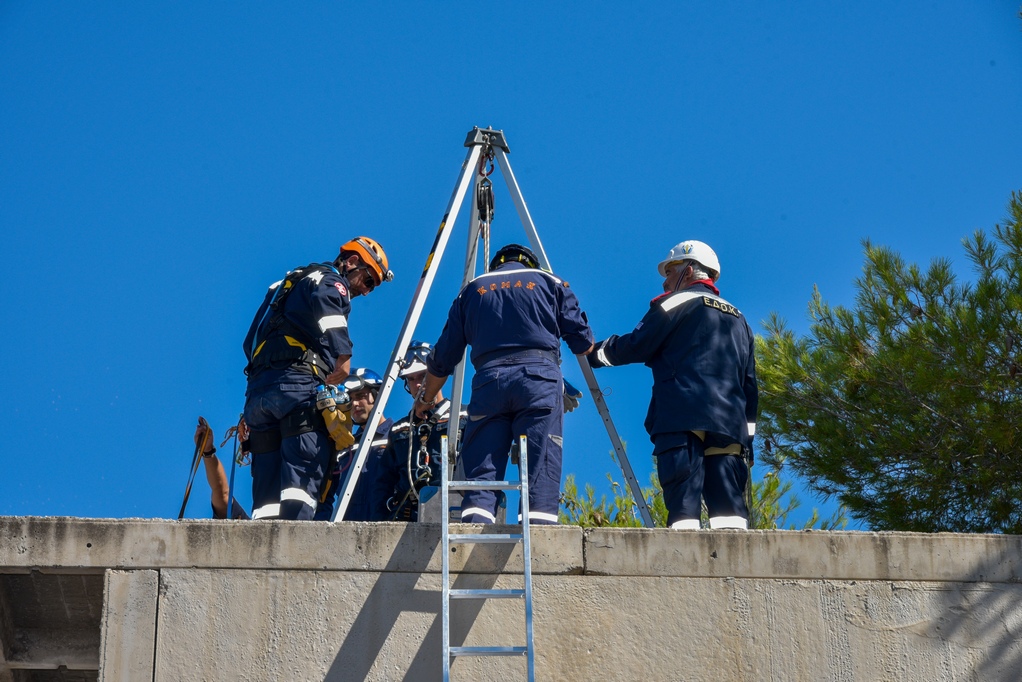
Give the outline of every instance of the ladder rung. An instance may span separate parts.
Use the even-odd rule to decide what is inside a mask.
[[[447,488],[452,491],[465,490],[520,490],[521,486],[521,481],[450,481]]]
[[[449,537],[449,543],[477,543],[481,544],[486,543],[516,543],[521,542],[523,538],[522,534],[451,534]]]
[[[495,599],[524,598],[525,592],[523,589],[455,589],[453,588],[449,590],[451,599]]]
[[[511,656],[526,655],[528,651],[527,647],[505,647],[494,646],[490,647],[450,647],[450,654],[452,657],[457,656]]]

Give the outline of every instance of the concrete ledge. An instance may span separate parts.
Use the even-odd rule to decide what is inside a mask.
[[[0,567],[12,570],[69,566],[81,570],[187,568],[220,568],[411,572],[440,572],[439,526],[431,524],[270,522],[198,520],[186,521],[130,519],[120,520],[49,517],[0,517]],[[532,533],[533,571],[538,574],[574,574],[583,572],[583,530],[573,527],[535,526]],[[521,546],[482,545],[452,548],[452,571],[488,573],[522,570]],[[459,532],[508,532],[504,527],[474,527],[458,524]]]
[[[758,578],[1013,583],[1022,583],[1022,536],[821,531],[679,531],[633,529],[592,529],[587,531],[585,541],[585,571],[593,575]]]
[[[1022,536],[951,534],[774,531],[680,531],[633,529],[582,529],[562,526],[534,526],[533,531],[534,573],[556,575],[586,573],[595,575],[646,576],[1022,583]],[[369,523],[336,524],[288,522],[127,520],[0,517],[0,566],[10,573],[27,569],[97,571],[108,569],[217,568],[410,572],[440,572],[439,527],[431,524]],[[478,573],[521,571],[521,547],[500,545],[452,546],[452,571]],[[493,533],[507,529],[488,527]]]

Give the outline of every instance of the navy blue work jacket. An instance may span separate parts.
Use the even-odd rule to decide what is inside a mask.
[[[593,336],[584,313],[580,309],[577,298],[566,282],[542,270],[527,267],[517,262],[509,262],[476,278],[462,290],[451,306],[447,322],[440,337],[427,359],[427,368],[433,375],[442,377],[450,375],[461,358],[467,345],[471,345],[471,361],[478,370],[480,361],[497,354],[536,349],[559,355],[560,339],[564,339],[571,351],[576,354],[584,353],[593,343]]]
[[[348,316],[351,310],[349,284],[347,278],[330,265],[322,264],[327,270],[310,273],[297,282],[284,303],[283,313],[290,329],[277,329],[272,336],[291,335],[317,353],[330,370],[334,369],[337,357],[352,354],[352,345],[348,332]],[[254,351],[253,344],[260,324],[269,321],[273,314],[266,315],[267,310],[274,298],[274,293],[282,282],[277,282],[271,286],[254,318],[244,343],[246,357],[251,361]],[[259,338],[260,343],[267,338]]]
[[[701,430],[723,436],[729,442],[750,446],[757,412],[758,392],[755,370],[754,337],[747,322],[738,309],[721,298],[706,284],[697,283],[689,288],[652,299],[649,310],[632,332],[621,336],[610,336],[595,358],[605,364],[618,365],[641,362],[652,368],[654,384],[645,426],[651,437],[663,433]]]

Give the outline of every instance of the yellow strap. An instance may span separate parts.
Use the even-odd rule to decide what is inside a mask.
[[[289,345],[300,348],[301,350],[306,351],[307,347],[299,341],[289,336],[285,335],[285,339]]]
[[[255,358],[259,353],[262,349],[265,344],[265,340],[259,344],[252,357]]]

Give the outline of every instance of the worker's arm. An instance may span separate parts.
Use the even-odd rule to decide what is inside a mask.
[[[432,372],[427,371],[425,381],[422,389],[414,404],[413,408],[417,417],[424,419],[428,411],[432,409],[436,402],[438,393],[446,381],[446,377],[435,376]]]
[[[208,457],[202,456],[207,480],[211,490],[211,503],[215,519],[227,519],[227,505],[229,494],[229,482],[223,466],[218,457],[214,454]]]
[[[196,446],[201,446],[202,460],[204,465],[207,481],[211,490],[211,502],[214,513],[214,518],[227,519],[227,505],[229,494],[229,483],[224,468],[215,454],[216,450],[213,444],[214,438],[213,431],[202,418],[195,431],[194,440]]]
[[[346,355],[340,355],[336,358],[334,371],[326,378],[327,383],[336,386],[341,386],[348,377],[350,373],[350,362],[351,354]]]

